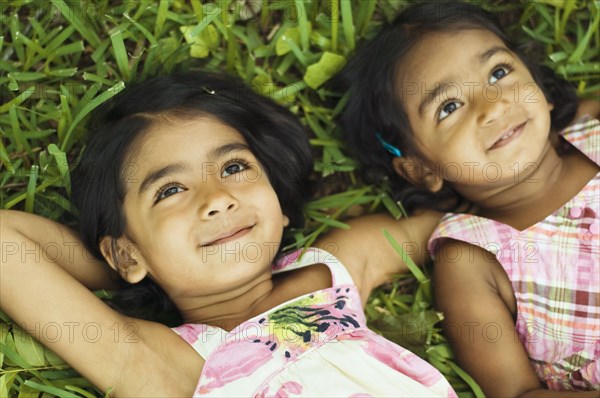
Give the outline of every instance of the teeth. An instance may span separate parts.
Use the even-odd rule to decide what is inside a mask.
[[[514,134],[515,130],[513,130],[511,131],[500,138],[500,140],[504,140],[508,138]]]

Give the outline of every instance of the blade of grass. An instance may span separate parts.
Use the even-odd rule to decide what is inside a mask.
[[[101,104],[108,100],[121,91],[126,87],[123,81],[120,81],[92,100],[87,103],[84,108],[79,111],[75,117],[60,146],[61,151],[65,152],[71,147],[70,138],[74,129],[83,119],[86,116],[94,109]]]
[[[590,24],[583,38],[579,41],[575,51],[570,55],[568,62],[574,64],[580,61],[585,51],[588,47],[589,42],[594,32],[598,31],[600,23],[600,12],[597,12],[593,20]]]
[[[122,15],[135,26],[146,38],[150,43],[152,48],[158,44],[158,43],[154,35],[147,29],[142,25],[133,19],[126,13]]]
[[[35,382],[31,380],[25,380],[24,384],[39,391],[51,394],[58,397],[63,398],[81,398],[76,395],[67,391],[51,386],[46,386]]]
[[[129,80],[130,75],[127,52],[125,46],[121,29],[119,29],[114,33],[110,37],[112,45],[112,48],[114,52],[115,59],[123,80]]]
[[[20,126],[19,119],[17,111],[17,107],[13,105],[9,109],[9,119],[11,127],[10,132],[14,140],[17,145],[17,149],[21,151],[25,150],[29,155],[29,156],[33,158],[33,153],[30,146],[29,142],[23,138],[22,133]]]
[[[10,158],[3,143],[3,140],[0,140],[0,162],[5,166],[9,173],[13,174],[14,172],[15,174],[15,169],[10,160]]]
[[[446,361],[447,365],[463,379],[469,386],[475,395],[476,398],[486,398],[483,392],[477,383],[468,374],[452,361]]]
[[[351,2],[347,1],[341,1],[341,8],[342,26],[346,42],[347,48],[350,52],[354,50],[355,46],[355,30],[352,13]]]
[[[33,165],[30,170],[29,178],[27,186],[26,196],[25,203],[25,207],[24,209],[26,212],[33,213],[37,179],[38,176],[39,166]]]
[[[167,18],[167,13],[169,6],[170,1],[159,1],[158,11],[157,11],[155,27],[154,32],[154,36],[158,37],[162,33],[165,22]]]
[[[382,230],[384,235],[388,241],[403,260],[406,264],[412,275],[421,283],[425,283],[428,279],[417,265],[413,261],[410,257],[386,229]]]
[[[331,14],[331,48],[332,52],[337,53],[338,47],[338,42],[339,20],[339,5],[338,0],[331,0],[330,6]]]
[[[68,20],[75,29],[90,43],[93,48],[97,48],[100,44],[101,41],[96,32],[89,23],[84,22],[79,13],[72,9],[62,0],[51,0],[51,2],[60,12],[63,17]]]
[[[296,0],[295,3],[297,10],[297,19],[300,35],[300,40],[301,46],[303,51],[308,51],[309,47],[309,41],[310,29],[307,12],[305,6],[304,1],[300,1]]]

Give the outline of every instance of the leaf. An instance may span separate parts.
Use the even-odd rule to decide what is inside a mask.
[[[0,342],[0,349],[4,354],[4,364],[8,366],[18,366],[22,368],[26,368],[30,365],[17,353],[13,336],[9,333],[6,338],[5,344]]]
[[[44,353],[46,362],[50,364],[50,365],[57,366],[66,364],[66,362],[59,356],[51,350],[49,349],[45,349]]]
[[[282,32],[275,44],[275,48],[277,56],[282,56],[286,54],[292,50],[290,46],[290,41],[296,43],[294,44],[299,44],[300,38],[300,29],[297,27],[289,27],[282,31]]]
[[[548,4],[555,7],[559,8],[563,8],[565,4],[566,1],[575,1],[573,0],[535,0],[536,2],[541,3]]]
[[[15,379],[18,374],[18,373],[14,372],[14,373],[5,374],[0,377],[0,397],[8,397],[10,396],[9,391],[10,391]]]
[[[395,316],[385,315],[371,323],[386,336],[385,337],[408,349],[421,357],[425,357],[426,352],[424,348],[427,338],[434,326],[440,319],[436,312],[431,310],[420,313],[409,313]]]
[[[47,386],[34,382],[31,380],[27,380],[24,384],[34,389],[54,395],[63,398],[79,398],[78,396],[70,392],[51,386]]]
[[[39,391],[29,386],[25,385],[21,385],[19,388],[19,393],[18,398],[38,398],[39,396]]]
[[[0,343],[5,343],[9,331],[9,327],[6,323],[2,322],[0,322]],[[0,349],[0,370],[3,366],[4,356],[4,352]],[[2,396],[1,393],[0,396]]]
[[[67,390],[76,392],[87,398],[94,398],[95,396],[89,392],[79,387],[70,385],[66,385],[65,388]]]
[[[17,352],[30,366],[43,366],[46,364],[44,354],[44,347],[31,336],[20,328],[15,326],[13,329],[14,341]]]
[[[71,187],[69,169],[67,158],[66,154],[62,151],[54,144],[50,144],[48,147],[48,152],[53,156],[61,177],[62,184],[66,189],[69,194],[71,193]]]
[[[209,56],[211,50],[217,49],[219,44],[219,33],[213,25],[208,25],[207,27],[197,34],[193,34],[196,29],[196,26],[181,26],[180,29],[187,43],[191,44],[190,51],[190,55],[195,58],[205,58]]]
[[[346,58],[340,55],[328,52],[324,52],[322,56],[318,62],[308,67],[303,79],[311,88],[316,89],[340,71],[346,63]]]

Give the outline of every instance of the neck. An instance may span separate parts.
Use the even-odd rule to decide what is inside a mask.
[[[265,301],[273,293],[273,283],[270,269],[249,283],[245,284],[236,289],[232,289],[228,291],[210,296],[173,298],[174,303],[180,311],[185,323],[206,324],[219,327],[223,329],[230,330],[242,322],[264,311]]]
[[[478,215],[506,223],[518,229],[523,229],[544,218],[563,203],[569,200],[571,196],[557,194],[569,170],[564,161],[557,153],[554,147],[549,142],[547,147],[538,163],[522,170],[515,177],[513,182],[484,189],[478,188],[469,190],[465,189],[464,196],[476,205]]]
[[[547,217],[574,197],[600,170],[599,166],[586,157],[583,153],[571,146],[560,157],[553,145],[549,145],[539,163],[515,183],[495,190],[491,189],[472,200],[477,206],[477,214],[492,219],[505,223],[519,230],[523,230]]]

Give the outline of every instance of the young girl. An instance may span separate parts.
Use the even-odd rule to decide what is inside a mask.
[[[539,389],[564,390],[600,389],[600,173],[600,127],[597,120],[586,118],[557,135],[554,131],[566,126],[575,114],[577,99],[571,85],[527,60],[502,30],[492,15],[472,5],[429,1],[405,10],[391,25],[383,29],[354,60],[348,72],[355,86],[344,117],[345,129],[368,174],[387,177],[402,203],[409,208],[421,205],[448,211],[428,244],[435,256],[434,280],[437,306],[445,315],[445,330],[461,363],[489,396],[553,396],[552,392]]]
[[[74,233],[62,226],[31,214],[3,211],[0,226],[3,251],[0,284],[1,308],[28,331],[47,330],[50,323],[61,332],[34,335],[99,388],[116,396],[358,396],[456,396],[440,373],[413,354],[375,334],[367,328],[362,307],[371,290],[395,274],[408,271],[405,264],[380,232],[386,227],[399,242],[425,243],[441,216],[431,211],[400,222],[379,214],[352,221],[351,229],[335,231],[314,248],[277,257],[285,227],[302,225],[302,201],[308,191],[308,176],[312,169],[308,139],[301,125],[288,111],[228,77],[208,74],[187,74],[155,78],[121,93],[103,117],[92,123],[91,140],[73,177],[73,198],[81,213],[82,250]],[[141,300],[148,304],[164,292],[164,302],[173,304],[183,322],[175,328],[125,315]],[[87,290],[116,285],[103,260],[127,282],[144,284],[136,297],[127,296],[120,304],[125,314],[116,312]],[[166,303],[153,307],[163,312],[163,319],[173,317]],[[410,254],[420,264],[427,256],[427,251]],[[34,258],[31,254],[33,248],[50,248]],[[56,248],[70,248],[58,256]]]

